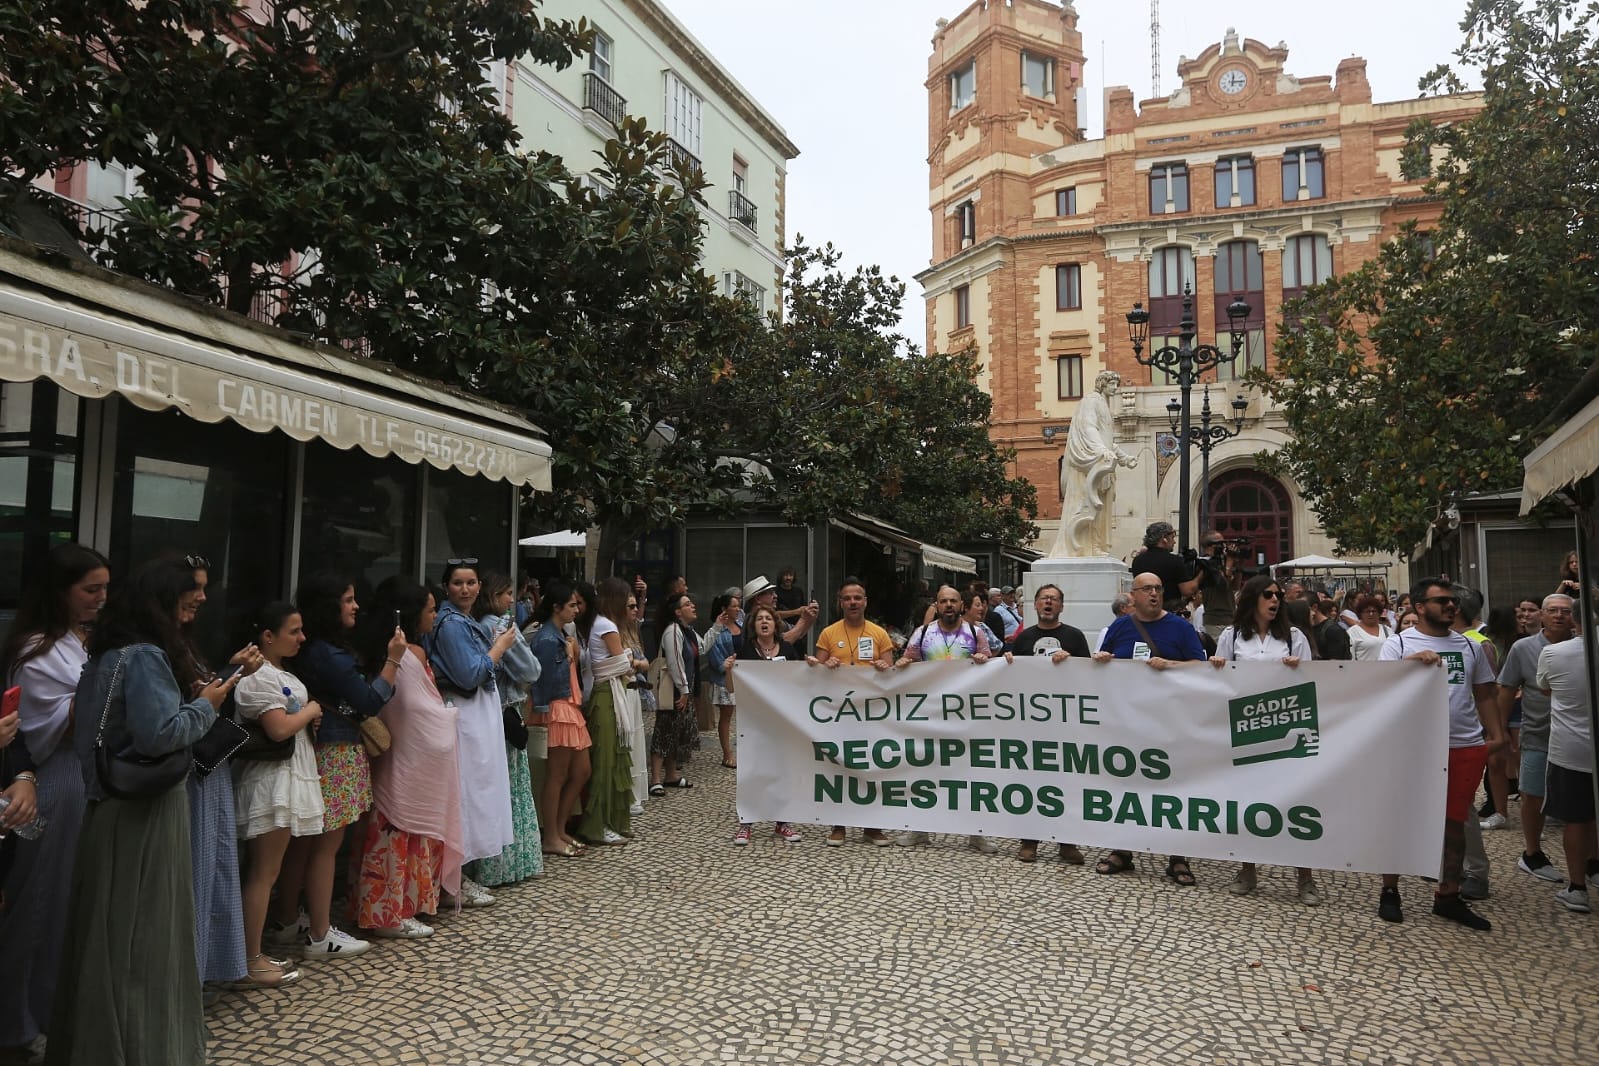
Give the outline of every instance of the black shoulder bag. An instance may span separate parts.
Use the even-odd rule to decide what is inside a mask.
[[[193,758],[188,747],[154,758],[137,755],[122,756],[113,754],[105,744],[105,734],[110,705],[121,683],[125,654],[124,650],[119,653],[108,690],[94,746],[97,777],[101,785],[109,795],[120,799],[141,800],[157,798],[182,782],[187,775]]]

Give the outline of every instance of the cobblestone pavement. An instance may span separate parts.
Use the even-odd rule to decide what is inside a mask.
[[[1162,881],[1158,860],[1141,855],[1137,874],[1108,877],[1054,863],[1047,843],[1036,865],[1016,863],[1014,840],[995,857],[970,852],[956,836],[917,848],[823,847],[824,830],[808,827],[803,844],[780,844],[760,825],[751,847],[731,847],[734,771],[718,768],[710,736],[690,773],[698,787],[651,801],[633,844],[550,861],[542,878],[498,892],[497,906],[439,919],[437,935],[419,942],[380,941],[362,958],[305,965],[303,981],[287,990],[229,991],[208,1010],[214,1064],[337,1066],[509,1064],[688,1064],[1387,1063],[1594,1062],[1599,1040],[1599,916],[1570,915],[1553,900],[1553,888],[1514,869],[1519,832],[1488,832],[1494,896],[1477,907],[1496,924],[1491,934],[1473,933],[1429,916],[1430,886],[1404,879],[1405,925],[1376,920],[1376,877],[1321,873],[1324,906],[1308,910],[1293,898],[1293,872],[1263,867],[1256,897],[1229,896],[1230,865],[1196,861],[1197,890]]]

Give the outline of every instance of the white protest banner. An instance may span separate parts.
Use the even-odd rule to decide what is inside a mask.
[[[775,820],[1023,838],[1294,866],[1436,876],[1441,854],[1447,774],[1447,696],[1443,671],[1409,663],[1228,664],[1157,671],[1142,663],[997,659],[989,663],[929,662],[884,672],[860,668],[827,669],[798,663],[739,662],[736,671],[739,735],[738,814],[741,821]]]

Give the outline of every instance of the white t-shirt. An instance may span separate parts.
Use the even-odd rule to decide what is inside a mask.
[[[593,622],[586,647],[590,664],[597,663],[611,656],[604,639],[606,634],[619,634],[618,626],[614,622],[602,615],[597,615]]]
[[[1476,747],[1485,742],[1481,720],[1477,711],[1473,685],[1496,682],[1494,670],[1476,644],[1461,634],[1452,632],[1443,637],[1431,637],[1415,628],[1394,634],[1382,648],[1379,661],[1398,661],[1424,650],[1436,651],[1444,660],[1440,668],[1445,671],[1448,688],[1448,703],[1450,719],[1449,744],[1451,748]]]
[[[1548,762],[1568,770],[1590,773],[1593,767],[1593,744],[1588,705],[1590,697],[1583,640],[1575,638],[1546,647],[1539,655],[1536,680],[1537,687],[1550,690],[1550,722]]]
[[[1380,624],[1379,634],[1374,636],[1368,633],[1358,624],[1351,624],[1345,629],[1350,641],[1352,661],[1378,661],[1382,649],[1393,635],[1393,630],[1385,624]]]
[[[1306,636],[1296,627],[1291,627],[1291,640],[1287,643],[1269,633],[1263,638],[1253,632],[1240,641],[1236,639],[1237,629],[1231,625],[1223,630],[1217,641],[1216,657],[1231,661],[1250,662],[1280,662],[1284,657],[1294,656],[1304,661],[1311,661],[1313,655]]]

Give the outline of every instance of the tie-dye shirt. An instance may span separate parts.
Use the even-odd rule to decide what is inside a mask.
[[[963,620],[953,633],[944,631],[937,622],[929,623],[916,631],[904,651],[904,657],[913,661],[931,661],[968,659],[979,653],[986,654],[990,651],[985,629],[978,629]]]

